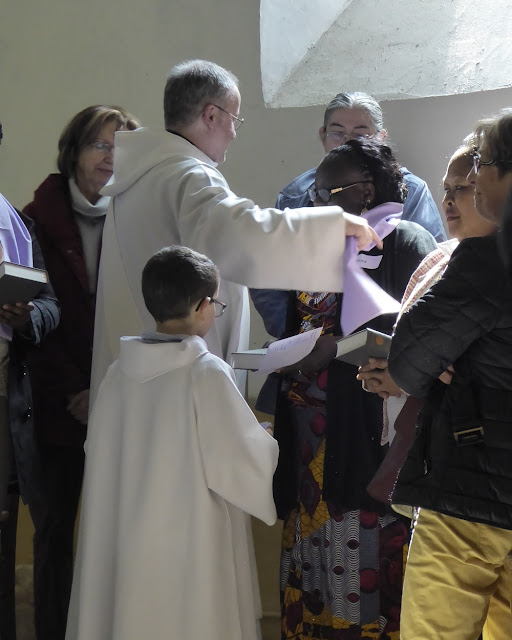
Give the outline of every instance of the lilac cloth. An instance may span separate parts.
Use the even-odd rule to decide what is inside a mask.
[[[382,314],[393,313],[397,314],[400,308],[400,302],[391,297],[378,285],[365,272],[357,263],[358,250],[355,237],[347,237],[344,257],[345,265],[343,300],[340,323],[344,336],[351,334],[357,328]],[[375,230],[381,239],[392,233],[401,219],[403,205],[396,203],[385,203],[374,208],[362,215]],[[371,249],[375,246],[373,242],[367,250]]]
[[[0,244],[3,250],[3,260],[17,264],[33,267],[32,252],[32,243],[30,234],[17,212],[1,193],[0,195]],[[0,336],[12,341],[12,328],[4,323],[0,323]]]

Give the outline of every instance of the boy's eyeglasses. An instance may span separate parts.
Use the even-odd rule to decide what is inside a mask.
[[[209,304],[215,304],[215,312],[213,316],[218,317],[222,316],[227,306],[227,303],[222,302],[212,297],[207,296],[202,298],[195,309],[196,313],[200,307],[204,300],[209,300]]]

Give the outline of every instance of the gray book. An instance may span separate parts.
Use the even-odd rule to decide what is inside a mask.
[[[0,306],[22,302],[27,303],[34,299],[48,281],[47,271],[3,261],[0,265]]]
[[[391,343],[391,336],[369,328],[343,338],[337,342],[337,359],[357,366],[368,364],[370,357],[387,359]]]

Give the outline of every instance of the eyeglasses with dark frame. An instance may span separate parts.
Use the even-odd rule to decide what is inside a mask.
[[[222,316],[227,306],[227,303],[222,302],[210,296],[206,296],[200,300],[196,308],[195,307],[195,312],[197,312],[204,300],[209,300],[208,304],[215,304],[215,312],[213,316],[218,317]]]
[[[244,122],[244,118],[242,118],[231,113],[217,104],[212,103],[213,105],[214,106],[231,117],[233,119],[235,131],[239,129],[240,127]]]
[[[317,197],[324,203],[328,203],[333,195],[342,191],[350,188],[359,184],[365,183],[372,182],[371,180],[362,180],[351,184],[335,188],[330,190],[326,189],[317,189],[315,185],[311,185],[307,191],[310,199],[313,203]]]
[[[490,166],[496,164],[500,164],[512,167],[512,161],[508,160],[499,160],[499,159],[488,161],[482,161],[479,151],[473,151],[473,170],[475,174],[478,174],[479,170],[481,166]]]

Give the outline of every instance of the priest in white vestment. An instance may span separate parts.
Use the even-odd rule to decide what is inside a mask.
[[[151,323],[140,294],[140,274],[145,261],[164,245],[181,244],[207,254],[219,267],[222,278],[220,297],[229,303],[229,309],[205,338],[211,352],[228,361],[232,352],[247,347],[249,327],[248,298],[245,287],[341,291],[343,280],[343,255],[346,235],[355,235],[360,249],[375,240],[380,247],[380,241],[363,219],[347,214],[339,207],[307,208],[290,210],[262,209],[249,200],[234,195],[216,165],[224,161],[227,149],[236,136],[235,130],[244,120],[239,116],[240,100],[236,77],[214,63],[197,60],[181,63],[172,70],[167,82],[164,100],[166,131],[137,130],[133,132],[118,132],[115,137],[114,178],[101,192],[113,196],[105,225],[98,286],[91,397],[95,396],[98,386],[110,363],[117,357],[119,340],[122,335],[137,335]]]

